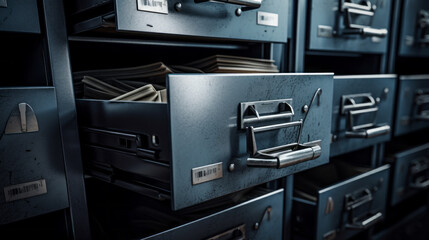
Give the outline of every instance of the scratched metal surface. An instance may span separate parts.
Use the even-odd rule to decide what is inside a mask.
[[[168,14],[163,14],[140,11],[137,11],[136,1],[131,1],[115,0],[117,28],[120,31],[129,31],[162,34],[167,34],[215,38],[232,39],[238,39],[269,42],[287,42],[288,22],[288,1],[268,0],[263,1],[260,8],[243,12],[239,17],[235,15],[235,11],[240,6],[231,4],[222,4],[210,2],[196,4],[193,0],[186,0],[180,1],[182,5],[182,11],[176,11],[174,6],[177,1],[168,0]],[[278,14],[278,27],[257,25],[257,12],[265,12]]]
[[[429,75],[410,75],[408,76],[401,76],[399,82],[399,86],[397,108],[395,119],[395,130],[394,135],[398,136],[424,129],[429,127],[429,121],[420,120],[416,119],[417,109],[415,103],[415,95],[416,91],[421,90],[429,90]]]
[[[339,0],[308,0],[312,2],[309,6],[310,21],[308,31],[308,48],[311,50],[326,50],[350,52],[371,53],[386,53],[387,49],[388,37],[381,38],[365,37],[358,35],[353,35],[337,37],[318,37],[318,25],[330,26],[335,30],[337,26],[344,29],[343,18],[338,16]],[[390,16],[392,1],[390,0],[371,0],[371,4],[376,4],[377,8],[370,27],[379,29],[384,28],[389,29]],[[356,3],[360,1],[352,1]]]
[[[376,105],[379,109],[377,113],[376,124],[388,124],[393,132],[393,121],[394,107],[396,88],[396,75],[375,75],[361,76],[357,75],[355,76],[336,76],[334,79],[334,93],[332,118],[332,134],[337,136],[337,140],[331,144],[331,156],[335,156],[360,149],[371,146],[375,144],[390,140],[392,134],[383,135],[372,138],[348,138],[344,135],[347,129],[347,122],[348,115],[341,114],[341,97],[345,95],[367,93],[371,93],[371,96],[375,99],[380,98],[380,103]],[[389,93],[385,94],[384,91],[387,87]]]
[[[40,33],[39,16],[38,15],[37,0],[18,0],[20,1],[12,0],[7,0],[7,7],[0,7],[0,32],[4,31],[11,32]]]
[[[244,224],[245,234],[245,239],[263,239],[278,240],[282,239],[283,205],[284,194],[283,189],[281,189],[233,207],[206,217],[155,235],[144,239],[172,240],[175,239],[207,239],[235,228]],[[268,206],[272,209],[269,215],[265,213]],[[254,228],[254,223],[260,222],[258,230]]]
[[[419,15],[419,10],[424,10],[429,11],[429,1],[425,0],[403,0],[402,15],[402,21],[400,27],[399,46],[399,50],[398,55],[403,56],[410,56],[425,57],[429,56],[429,47],[422,45],[416,42],[418,41],[416,32],[417,30]]]
[[[186,207],[233,192],[276,179],[329,162],[329,150],[333,86],[332,74],[274,74],[269,75],[259,74],[208,74],[204,75],[188,74],[168,75],[170,124],[171,134],[173,209],[178,209]],[[304,115],[302,108],[305,104],[309,104],[314,94],[319,87],[323,92],[320,99],[320,107],[316,101],[311,108],[303,129],[301,142],[306,141],[322,140],[322,154],[319,158],[282,169],[252,168],[246,166],[246,160],[248,156],[246,149],[246,131],[237,129],[239,103],[244,102],[293,98],[293,107],[295,112],[294,121],[302,119]],[[256,136],[259,149],[282,145],[296,141],[296,130],[266,132]],[[192,186],[191,169],[223,161],[223,177],[219,179]],[[235,171],[228,172],[228,166],[235,163]]]
[[[1,111],[0,126],[0,224],[3,224],[69,207],[68,206],[68,200],[63,161],[56,100],[54,88],[50,87],[40,87],[38,88],[4,88],[0,89],[0,107]],[[22,102],[28,103],[33,109],[36,115],[39,126],[39,131],[30,133],[4,135],[4,130],[10,113]],[[11,202],[5,202],[4,187],[17,184],[39,180],[46,179],[47,194],[32,197]]]

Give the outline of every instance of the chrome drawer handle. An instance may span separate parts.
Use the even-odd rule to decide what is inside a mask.
[[[391,127],[388,125],[382,125],[384,126],[375,127],[361,130],[351,131],[346,131],[346,137],[353,138],[371,138],[388,134],[391,130]]]
[[[219,2],[238,5],[245,7],[248,7],[253,9],[258,8],[260,8],[262,4],[262,0],[194,0],[195,3],[210,2]]]
[[[417,112],[414,118],[417,120],[428,121],[429,121],[429,109],[427,109],[429,107],[427,107],[429,103],[429,90],[427,89],[420,89],[416,91],[415,98],[415,107],[417,108]]]
[[[367,229],[372,226],[381,221],[383,217],[383,215],[381,212],[377,212],[377,213],[359,222],[357,222],[352,224],[348,224],[347,223],[346,228],[355,229]]]

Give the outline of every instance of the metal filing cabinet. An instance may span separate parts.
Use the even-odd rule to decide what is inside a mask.
[[[402,10],[402,20],[400,24],[400,31],[399,44],[398,55],[401,56],[429,57],[429,50],[428,46],[429,42],[429,2],[424,0],[404,0],[401,10]]]
[[[409,76],[401,76],[399,81],[396,111],[395,122],[395,130],[394,135],[398,136],[424,129],[429,127],[429,75],[411,75]]]
[[[393,147],[398,150],[397,152],[392,154],[386,158],[386,161],[392,165],[392,175],[391,194],[390,203],[392,206],[397,204],[412,196],[420,191],[426,190],[429,186],[429,144],[425,144],[417,147],[408,147],[408,149],[404,149],[404,147],[397,146]]]
[[[120,186],[160,199],[171,198],[172,208],[176,210],[295,173],[328,162],[330,136],[332,92],[333,85],[332,74],[171,74],[166,78],[169,103],[128,102],[78,99],[77,106],[79,123],[82,129],[81,138],[84,151],[84,159],[93,176]]]
[[[0,225],[51,212],[68,207],[68,198],[63,159],[55,92],[53,87],[34,87],[32,88],[0,88],[0,107],[1,111],[0,122],[1,133],[0,138],[0,186],[2,190],[0,196]]]
[[[39,17],[38,14],[37,0],[0,0],[0,31],[14,32],[33,33],[40,33]]]
[[[331,156],[335,156],[367,147],[390,140],[391,134],[391,128],[393,121],[394,103],[396,88],[396,75],[355,75],[351,76],[334,76],[334,93],[332,123],[332,133]]]
[[[314,50],[351,52],[368,53],[385,53],[387,50],[389,27],[389,23],[392,1],[390,0],[381,1],[375,0],[366,1],[348,0],[312,0],[309,4],[309,21],[308,34],[308,50]]]
[[[228,239],[282,239],[283,229],[283,200],[284,196],[283,189],[280,189],[229,208],[211,215],[172,229],[166,231],[144,239],[150,240],[175,239],[187,239],[191,237],[193,239],[211,239],[215,240]]]
[[[295,176],[293,211],[293,227],[294,233],[298,239],[347,239],[363,230],[370,228],[383,219],[385,213],[386,201],[388,189],[389,169],[389,164],[372,170],[358,167],[352,167],[343,163],[335,163],[316,168]]]
[[[167,36],[183,36],[201,37],[213,39],[231,39],[269,42],[287,42],[288,10],[288,1],[268,0],[236,0],[232,1],[224,0],[211,1],[207,0],[184,0],[180,1],[166,0],[141,0],[135,1],[107,0],[76,0],[71,2],[71,11],[75,20],[73,24],[73,33],[78,33],[96,29],[101,30],[106,27],[114,28],[118,31],[135,32]],[[79,14],[85,16],[83,21]],[[94,12],[99,12],[95,15],[90,14]]]

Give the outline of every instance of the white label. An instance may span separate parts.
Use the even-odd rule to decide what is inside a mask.
[[[372,36],[374,37],[371,37],[371,41],[374,43],[378,43],[382,42],[382,38],[376,36]]]
[[[168,1],[166,0],[137,0],[137,9],[141,11],[153,12],[158,13],[168,14]]]
[[[48,193],[47,192],[46,182],[45,179],[35,181],[4,187],[4,191],[6,202],[8,202],[27,198],[44,194]]]
[[[319,25],[318,28],[318,37],[322,37],[331,38],[333,37],[333,28],[331,26]]]
[[[213,164],[201,167],[195,168],[192,169],[192,184],[194,185],[209,181],[223,177],[222,166],[222,162],[214,164]]]
[[[408,46],[412,46],[414,43],[414,37],[412,36],[407,36],[409,35],[405,36],[405,44]]]
[[[257,12],[257,23],[258,25],[262,25],[278,27],[278,14],[265,12]]]

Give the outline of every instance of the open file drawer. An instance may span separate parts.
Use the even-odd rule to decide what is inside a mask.
[[[382,54],[386,52],[388,39],[389,23],[392,1],[390,0],[381,1],[373,0],[366,1],[354,0],[310,0],[309,8],[310,22],[308,32],[308,49],[313,50],[323,50],[349,52],[372,53],[378,53]]]
[[[338,162],[340,163],[325,165],[294,176],[295,178],[293,209],[293,229],[296,235],[305,239],[347,239],[363,230],[371,227],[383,219],[385,212],[389,173],[389,164],[373,170],[364,168],[354,167]]]
[[[39,33],[40,33],[39,17],[38,14],[37,0],[0,0],[0,32],[4,31],[11,32]]]
[[[189,36],[222,39],[232,39],[269,42],[287,42],[288,1],[268,0],[218,0],[214,1],[204,0],[184,0],[180,1],[166,0],[133,0],[129,1],[115,0],[106,1],[94,0],[74,0],[72,4],[72,12],[76,13],[75,17],[87,10],[93,11],[98,8],[100,13],[86,20],[74,23],[73,32],[77,33],[104,27],[116,27],[117,31],[136,32],[151,34],[155,34]]]
[[[408,56],[425,57],[429,56],[429,2],[425,0],[404,0],[401,10],[403,11],[400,31],[399,44],[399,51],[398,55],[403,56]]]
[[[394,149],[400,150],[386,158],[386,162],[390,163],[393,167],[392,173],[391,196],[390,204],[393,206],[419,192],[429,188],[429,143],[421,146],[405,149],[403,147],[394,145]]]
[[[399,86],[396,116],[395,121],[395,136],[399,136],[429,127],[429,75],[413,75],[400,77]]]
[[[395,93],[396,89],[396,75],[357,75],[353,76],[334,76],[334,91],[332,123],[332,133],[331,156],[335,156],[374,145],[389,140],[391,136],[391,129],[393,118]]]
[[[158,198],[172,198],[172,209],[179,209],[230,193],[289,175],[302,170],[329,162],[330,120],[333,82],[331,74],[172,74],[167,77],[168,103],[127,102],[91,100],[77,100],[77,108],[84,153],[83,158],[95,176],[118,185]]]
[[[63,160],[55,91],[53,87],[33,87],[31,88],[0,88],[0,190],[0,225],[47,213],[69,207]]]

